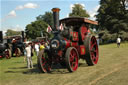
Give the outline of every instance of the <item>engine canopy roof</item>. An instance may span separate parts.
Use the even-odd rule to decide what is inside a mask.
[[[82,23],[89,24],[98,25],[98,22],[96,21],[90,20],[86,18],[82,17],[70,17],[66,18],[62,19],[61,18],[60,23],[65,23],[67,25],[71,25],[84,24]]]

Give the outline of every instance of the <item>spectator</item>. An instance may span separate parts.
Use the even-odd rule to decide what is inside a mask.
[[[44,43],[41,43],[40,48],[40,50],[43,50],[45,48]]]
[[[24,63],[26,60],[26,49],[25,51],[26,46],[26,42],[24,42],[24,50],[23,48],[24,56]]]
[[[39,46],[37,42],[35,45],[36,56],[38,56],[39,52]]]
[[[26,44],[26,49],[25,47],[27,60],[27,66],[29,70],[31,66],[32,69],[33,67],[33,66],[31,54],[31,46],[28,44]]]
[[[24,63],[26,60],[26,55],[27,57],[26,53],[26,50],[24,48]]]
[[[119,36],[117,39],[117,47],[119,48],[120,47],[121,39]]]
[[[50,49],[50,47],[46,41],[45,46],[47,49]]]
[[[34,56],[34,47],[32,42],[28,44],[31,46],[31,56]]]

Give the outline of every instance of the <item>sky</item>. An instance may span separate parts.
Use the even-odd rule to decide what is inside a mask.
[[[51,11],[52,8],[57,7],[61,9],[60,14],[60,19],[67,17],[68,17],[68,14],[71,13],[71,10],[73,6],[73,4],[79,3],[80,4],[83,6],[84,6],[84,8],[90,15],[91,16],[90,19],[95,20],[95,19],[94,15],[96,14],[99,7],[100,6],[99,3],[100,0],[0,0],[0,30],[4,31],[5,32],[8,30],[6,29],[11,29],[17,31],[23,31],[25,29],[26,25],[31,23],[31,22],[35,21],[37,16],[45,14],[45,12],[50,11]]]

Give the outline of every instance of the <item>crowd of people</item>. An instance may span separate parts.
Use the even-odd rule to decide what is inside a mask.
[[[34,56],[34,51],[37,57],[38,57],[39,53],[39,51],[45,49],[45,48],[49,48],[48,42],[40,42],[42,43],[38,42],[34,43],[30,42],[25,42],[24,56],[24,62],[27,61],[27,65],[28,69],[33,68],[32,56]]]

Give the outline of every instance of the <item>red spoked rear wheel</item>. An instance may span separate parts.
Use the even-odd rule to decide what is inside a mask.
[[[66,60],[66,64],[67,68],[70,72],[72,72],[76,71],[78,67],[78,63],[79,57],[77,50],[73,47],[71,47],[67,49],[65,56]]]
[[[99,55],[98,50],[98,46],[96,38],[93,36],[91,39],[91,41],[90,46],[91,44],[90,50],[91,54],[91,58],[94,64],[97,64]]]
[[[99,57],[99,51],[97,41],[95,36],[88,35],[85,39],[84,43],[86,50],[85,58],[88,65],[93,65],[97,64]]]
[[[39,69],[44,73],[49,72],[51,71],[52,61],[49,57],[47,52],[44,52],[44,50],[42,50],[39,52],[39,56],[37,57],[39,57],[38,64]]]

